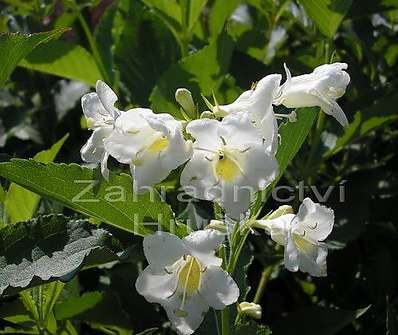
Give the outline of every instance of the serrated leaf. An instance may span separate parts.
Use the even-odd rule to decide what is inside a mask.
[[[59,38],[67,29],[60,29],[41,33],[33,34],[7,33],[0,33],[0,87],[2,87],[21,59],[27,56],[34,49],[39,45],[47,43],[54,39]]]
[[[53,309],[64,286],[64,283],[57,281],[53,282],[26,290],[20,293],[21,299],[23,303],[26,308],[30,313],[35,321],[37,326],[41,329],[47,329],[51,333],[55,333],[57,329],[56,321],[53,313]]]
[[[47,73],[65,78],[81,81],[93,86],[95,86],[96,81],[103,78],[93,57],[87,50],[80,46],[60,41],[52,41],[37,48],[17,65],[34,70]]]
[[[32,218],[36,210],[40,200],[40,196],[14,183],[11,183],[5,198],[4,206],[10,223],[13,224],[20,221],[24,221]],[[69,136],[69,134],[67,134],[52,146],[50,149],[42,151],[36,154],[33,159],[39,162],[47,163],[53,161],[61,148]]]
[[[208,96],[212,94],[212,92],[217,90],[218,86],[226,73],[231,59],[233,48],[233,40],[228,36],[223,34],[219,39],[193,54],[184,58],[177,64],[172,65],[159,79],[150,97],[152,108],[157,112],[162,112],[166,111],[175,116],[182,118],[181,112],[174,100],[175,92],[177,88],[184,87],[190,90],[195,98],[199,98],[201,93]]]
[[[279,134],[281,139],[281,143],[276,155],[279,165],[279,174],[275,181],[265,190],[259,193],[256,201],[252,207],[254,214],[261,208],[262,201],[266,200],[271,193],[272,189],[276,186],[278,182],[283,175],[286,169],[297,153],[306,139],[311,128],[315,121],[317,114],[317,108],[303,108],[298,111],[298,118],[296,122],[292,123],[291,122],[281,125],[279,129]]]
[[[49,215],[4,227],[0,229],[0,294],[14,294],[22,289],[39,285],[59,279],[64,280],[70,280],[82,266],[90,266],[118,260],[116,252],[120,252],[120,247],[111,234],[103,229],[99,229],[83,220],[71,220],[61,215]]]
[[[344,17],[350,9],[353,0],[298,0],[303,6],[307,14],[315,23],[321,32],[328,37],[331,38],[334,36],[338,28]]]
[[[155,189],[142,195],[137,195],[132,192],[132,178],[127,174],[116,175],[111,172],[109,181],[105,181],[98,170],[94,170],[74,164],[67,165],[51,163],[47,164],[39,163],[32,160],[13,159],[9,162],[0,164],[0,176],[18,184],[42,196],[57,200],[69,208],[95,218],[119,228],[142,236],[152,233],[157,227],[158,222],[166,231],[173,231],[173,214],[169,206],[161,200]],[[150,221],[146,226],[143,221]]]

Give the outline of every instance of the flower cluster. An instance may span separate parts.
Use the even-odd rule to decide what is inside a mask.
[[[320,106],[324,112],[333,116],[345,127],[349,122],[336,101],[345,91],[350,79],[345,70],[348,65],[341,63],[318,66],[312,73],[293,78],[285,65],[287,80],[281,85],[282,75],[272,74],[263,78],[250,90],[244,92],[231,104],[220,106],[214,97],[214,105],[204,98],[209,110],[199,113],[188,89],[177,89],[176,99],[186,120],[177,120],[168,113],[157,114],[146,108],[138,108],[122,111],[115,107],[118,97],[105,83],[97,81],[96,92],[83,95],[82,104],[88,127],[94,131],[81,150],[82,159],[87,162],[100,163],[103,177],[109,178],[107,163],[109,156],[130,167],[135,192],[140,193],[167,178],[171,171],[185,164],[180,177],[181,186],[186,193],[194,198],[212,201],[221,206],[225,213],[225,221],[213,220],[206,229],[193,232],[182,239],[170,233],[158,232],[144,238],[143,246],[148,265],[140,274],[135,285],[138,292],[150,302],[162,304],[175,330],[182,335],[192,334],[199,326],[210,307],[220,310],[238,301],[239,288],[231,276],[224,269],[228,266],[216,255],[226,236],[230,241],[233,236],[231,225],[249,231],[253,228],[262,229],[278,244],[284,247],[284,265],[290,271],[302,271],[314,276],[326,276],[327,247],[324,241],[332,230],[334,222],[334,211],[305,198],[296,215],[290,206],[283,206],[261,220],[251,217],[249,209],[255,193],[268,187],[278,176],[278,164],[276,157],[279,141],[277,118],[285,117],[293,123],[297,115],[294,111],[289,114],[276,114],[273,106],[282,105],[291,108]],[[238,314],[243,317],[261,318],[261,306],[248,302],[237,304]],[[232,260],[232,249],[228,263]]]
[[[290,108],[320,106],[324,112],[333,116],[345,127],[348,123],[347,118],[335,100],[343,95],[350,79],[346,71],[347,64],[341,63],[320,65],[310,74],[292,77],[286,66],[287,81],[281,85],[281,75],[277,74],[268,75],[260,80],[253,89],[243,92],[233,103],[226,105],[219,105],[215,100],[215,107],[206,100],[209,110],[202,113],[202,118],[191,121],[198,114],[190,92],[185,89],[176,90],[176,98],[190,122],[177,120],[167,113],[155,113],[149,109],[137,107],[123,112],[114,106],[118,99],[112,89],[101,81],[97,82],[96,93],[88,93],[82,97],[82,108],[87,121],[88,128],[93,130],[92,135],[82,149],[81,154],[83,161],[91,163],[100,163],[104,178],[108,178],[107,160],[110,155],[121,163],[129,165],[133,179],[134,190],[139,193],[166,179],[171,171],[187,162],[181,174],[181,184],[185,192],[195,198],[217,202],[223,209],[227,216],[233,219],[238,219],[246,214],[255,192],[265,189],[278,175],[278,164],[275,156],[278,145],[278,117],[287,116],[292,120],[295,114],[281,115],[274,113],[274,105],[283,105]]]

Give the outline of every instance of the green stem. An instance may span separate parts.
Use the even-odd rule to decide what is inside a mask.
[[[98,50],[96,42],[92,33],[86,21],[80,11],[78,11],[78,18],[86,37],[93,55],[95,61],[105,81],[111,84],[110,79],[103,63],[102,60],[101,56]]]
[[[272,266],[268,266],[266,267],[265,267],[262,273],[260,281],[256,291],[255,296],[253,302],[257,304],[261,301],[266,285],[270,276],[272,272]]]
[[[221,311],[221,323],[222,335],[229,335],[230,333],[230,314],[229,307],[225,307],[224,310]]]

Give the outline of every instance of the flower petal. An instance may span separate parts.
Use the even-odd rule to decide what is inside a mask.
[[[176,289],[177,281],[176,274],[168,274],[165,270],[161,270],[148,266],[141,272],[136,281],[135,286],[136,289],[139,294],[143,295],[148,302],[162,303],[170,297],[174,293]]]
[[[273,219],[260,220],[261,226],[264,227],[267,233],[271,235],[272,240],[281,245],[287,245],[287,240],[288,232],[291,228],[291,224],[295,216],[294,214],[285,214]]]
[[[294,272],[297,272],[299,268],[299,253],[292,239],[290,231],[288,232],[287,243],[284,252],[284,264],[287,270]]]
[[[326,207],[319,204],[315,203],[309,198],[305,198],[302,203],[299,209],[297,216],[297,221],[294,225],[293,230],[304,230],[306,237],[311,239],[315,241],[324,241],[331,232],[333,228],[334,222],[334,213],[332,209]]]
[[[117,115],[117,110],[114,106],[114,105],[118,99],[117,95],[116,95],[110,87],[104,82],[100,80],[99,79],[96,83],[96,91],[101,102],[104,107],[108,112],[110,114],[114,117],[118,116]]]
[[[162,304],[166,311],[169,319],[179,335],[188,335],[193,334],[203,321],[204,317],[207,312],[209,308],[208,304],[205,301],[200,295],[195,295],[190,297],[186,302],[183,308],[183,312],[180,311],[181,305],[181,299],[176,295],[175,295]]]
[[[212,229],[208,229],[204,230],[200,230],[192,233],[183,239],[183,242],[186,248],[192,256],[196,257],[202,265],[206,267],[212,265],[221,266],[222,262],[221,258],[215,256],[215,251],[219,245],[220,245],[224,242],[225,238],[224,234]]]
[[[160,231],[154,234],[144,237],[143,246],[145,256],[148,262],[152,267],[162,269],[165,267],[174,263],[186,253],[186,249],[184,244],[181,239],[174,235],[166,232]]]
[[[97,93],[88,93],[84,95],[81,99],[81,104],[83,112],[85,116],[88,121],[88,128],[92,128],[98,126],[105,125],[108,121],[113,120],[113,118],[103,106],[99,98]]]
[[[194,148],[200,147],[205,148],[211,150],[218,150],[222,143],[219,137],[218,130],[221,125],[219,121],[211,119],[198,119],[200,120],[195,120],[189,123],[186,128],[186,131],[192,135],[195,139]]]
[[[104,139],[110,135],[112,131],[112,127],[101,127],[95,129],[90,137],[87,141],[85,145],[81,149],[81,157],[84,162],[91,163],[98,163],[102,161],[104,156],[105,151],[104,146],[104,142],[103,144]]]
[[[328,252],[327,246],[322,243],[318,244],[315,254],[310,256],[306,254],[300,253],[299,256],[299,267],[300,271],[308,273],[312,276],[317,277],[322,277],[327,275],[327,264],[326,260]]]
[[[229,274],[220,268],[214,266],[210,266],[203,273],[201,284],[199,291],[209,305],[214,308],[220,310],[231,304],[236,302],[238,300],[240,292],[238,286]]]
[[[213,159],[211,154],[202,151],[194,150],[192,158],[188,161],[181,174],[180,179],[181,186],[186,193],[195,198],[213,201],[217,196],[217,187],[216,189],[217,180],[214,174],[214,162],[209,160]]]

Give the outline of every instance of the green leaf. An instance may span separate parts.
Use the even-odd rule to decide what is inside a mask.
[[[315,335],[333,335],[338,333],[342,329],[348,325],[353,321],[362,315],[368,310],[370,306],[365,308],[352,311],[346,310],[336,309],[314,306],[312,307],[302,308],[298,311],[288,314],[281,319],[278,323],[273,326],[273,334],[294,335],[298,334]]]
[[[114,5],[110,5],[102,16],[100,21],[95,31],[94,35],[100,56],[103,63],[108,76],[113,81],[114,76],[113,65],[114,67],[113,58],[112,48],[114,41],[112,31],[117,10],[116,4],[112,4]]]
[[[33,34],[7,33],[0,33],[0,88],[4,85],[6,81],[21,59],[25,57],[35,49],[38,45],[47,43],[54,39],[59,38],[67,29],[60,29],[41,33]]]
[[[191,32],[194,28],[201,14],[203,9],[207,2],[207,0],[182,0],[181,2],[180,0],[182,14],[183,13],[184,13],[186,17],[185,22],[186,20],[186,30]]]
[[[210,11],[209,20],[209,27],[210,35],[212,39],[216,39],[221,34],[228,19],[241,2],[238,0],[227,0],[229,1],[221,0],[215,0],[213,5]]]
[[[126,330],[132,328],[128,315],[123,309],[120,301],[116,295],[111,291],[107,291],[105,292],[92,292],[84,294],[81,297],[68,299],[60,304],[57,305],[55,309],[55,314],[57,318],[67,320],[67,319],[80,320],[90,324],[94,329],[121,328],[124,335],[126,334]]]
[[[238,260],[234,273],[234,278],[240,290],[240,298],[239,296],[240,301],[246,301],[247,296],[251,289],[248,279],[248,270],[254,259],[254,257],[251,252],[247,243],[243,248]]]
[[[279,129],[279,134],[281,138],[281,143],[276,155],[277,160],[279,164],[279,174],[275,181],[265,190],[259,193],[257,199],[252,208],[254,213],[257,213],[261,208],[262,202],[266,200],[271,193],[272,189],[276,186],[279,180],[283,175],[286,169],[301,147],[305,140],[316,118],[318,108],[303,108],[298,111],[298,118],[296,122],[292,123],[291,122],[281,125]]]
[[[142,195],[135,195],[132,191],[132,180],[130,176],[125,174],[117,175],[111,173],[109,181],[105,181],[101,176],[100,171],[82,167],[76,164],[56,164],[52,163],[46,164],[36,162],[32,160],[14,159],[8,162],[0,164],[0,175],[7,179],[43,196],[57,200],[66,206],[72,209],[127,231],[143,236],[153,232],[159,222],[163,229],[170,231],[174,228],[173,214],[169,206],[161,200],[155,189]],[[149,221],[146,226],[143,221]]]
[[[155,12],[164,22],[175,35],[178,35],[182,28],[182,18],[181,9],[179,5],[176,0],[143,0],[145,4]]]
[[[251,321],[243,320],[237,326],[233,333],[235,335],[249,335],[247,334],[254,335],[269,335],[273,334],[273,333],[269,327],[264,325],[260,325],[258,324],[254,321],[250,320]]]
[[[398,94],[386,97],[385,97],[369,107],[355,113],[354,119],[345,130],[343,135],[338,140],[334,148],[325,154],[327,158],[341,151],[348,144],[364,136],[370,132],[384,126],[393,121],[398,119],[398,115],[396,112],[395,107],[398,103]]]
[[[36,286],[59,279],[64,281],[72,278],[81,267],[96,265],[118,260],[116,253],[120,251],[119,245],[112,235],[103,229],[99,229],[83,220],[71,220],[61,215],[49,215],[7,226],[0,229],[0,294],[14,294],[24,288]]]
[[[307,14],[315,23],[323,34],[331,39],[334,36],[344,17],[350,9],[353,0],[298,0],[303,6]]]
[[[57,301],[64,286],[63,282],[55,281],[50,283],[29,289],[22,292],[20,294],[22,301],[26,308],[31,314],[35,321],[38,328],[41,329],[47,329],[51,333],[55,333],[57,329],[56,321],[54,317],[53,310],[54,306]]]
[[[1,184],[0,185],[0,203],[3,203],[6,197],[6,194]]]
[[[11,224],[21,221],[25,221],[33,217],[40,200],[40,196],[14,183],[11,183],[4,202],[6,213]],[[65,136],[53,145],[50,149],[42,151],[35,155],[33,159],[39,162],[47,163],[53,161],[66,140],[70,136],[67,133]]]
[[[228,69],[233,49],[233,41],[229,36],[223,35],[217,40],[195,53],[183,59],[177,64],[172,65],[159,79],[156,86],[153,90],[150,99],[153,109],[157,112],[162,112],[166,111],[175,116],[182,118],[181,113],[176,103],[174,103],[174,97],[176,89],[180,87],[184,87],[190,90],[195,97],[199,98],[201,93],[208,96],[214,91],[216,91]]]
[[[103,300],[103,294],[100,292],[88,292],[79,297],[72,297],[57,305],[55,310],[56,320],[66,320],[71,319],[75,316],[84,313],[84,312],[93,308],[101,301]]]
[[[120,73],[120,78],[129,93],[133,103],[147,106],[149,96],[160,74],[164,72],[168,67],[180,57],[180,52],[176,39],[166,26],[151,12],[146,9],[137,1],[129,1],[129,6],[121,12],[125,16],[124,24],[119,20],[117,24],[124,27],[115,46],[114,62]]]
[[[93,57],[87,50],[80,46],[60,41],[54,41],[42,45],[34,50],[31,54],[21,61],[18,65],[23,67],[42,72],[47,73],[65,78],[81,81],[93,86],[94,86],[97,80],[102,79],[102,75],[95,62]]]

